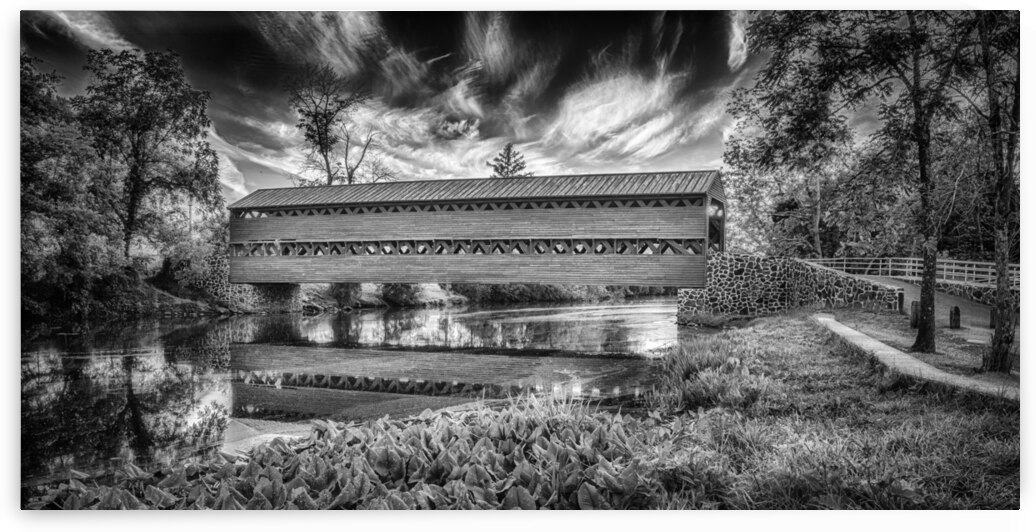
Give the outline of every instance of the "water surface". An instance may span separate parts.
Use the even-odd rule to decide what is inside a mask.
[[[349,418],[352,413],[369,412],[401,413],[450,403],[452,399],[321,389],[306,386],[266,385],[248,377],[279,372],[470,382],[489,382],[534,386],[537,390],[592,395],[627,394],[651,384],[650,360],[697,331],[676,328],[674,299],[631,302],[520,307],[399,310],[381,309],[311,317],[296,315],[241,316],[113,324],[82,335],[55,335],[23,345],[21,364],[22,396],[22,482],[26,485],[67,477],[69,469],[97,475],[130,461],[146,467],[211,454],[241,433],[284,432],[285,423],[320,417]]]

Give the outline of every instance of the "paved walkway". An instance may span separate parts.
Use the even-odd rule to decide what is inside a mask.
[[[936,320],[937,326],[948,326],[950,311],[955,305],[961,309],[961,325],[989,330],[990,311],[991,307],[957,296],[936,292]],[[905,312],[909,313],[910,302],[920,300],[920,287],[911,283],[889,277],[869,276],[860,275],[860,277],[895,286],[904,290],[905,301],[904,306]]]
[[[981,381],[964,376],[952,374],[934,367],[842,324],[829,314],[816,314],[811,318],[848,342],[869,353],[885,366],[901,374],[925,381],[943,384],[987,395],[1019,401],[1019,388],[1015,386],[1004,386]]]
[[[989,323],[991,307],[962,297],[943,293],[937,291],[935,304],[936,320],[936,327],[945,328],[944,332],[960,337],[971,343],[989,345],[993,329],[989,328]],[[904,289],[904,312],[909,313],[911,301],[920,301],[920,287],[905,281],[888,277],[870,276],[859,275],[861,277]],[[949,329],[949,318],[951,309],[955,306],[959,307],[961,311],[961,329]],[[1014,345],[1014,350],[1018,349],[1020,338],[1020,330],[1016,328]]]

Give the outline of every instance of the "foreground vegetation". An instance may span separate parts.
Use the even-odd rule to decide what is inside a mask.
[[[694,341],[663,359],[664,380],[641,413],[608,412],[580,402],[521,398],[498,410],[484,406],[461,412],[429,412],[404,420],[383,419],[364,423],[317,422],[310,438],[258,445],[247,456],[225,455],[223,460],[171,466],[153,474],[129,465],[104,484],[74,478],[41,494],[23,494],[23,506],[31,508],[337,508],[349,509],[464,508],[730,508],[1017,508],[1019,504],[1019,415],[1018,406],[924,387],[876,370],[867,359],[830,340],[802,318],[781,317]]]

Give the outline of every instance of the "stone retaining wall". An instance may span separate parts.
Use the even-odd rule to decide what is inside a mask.
[[[795,307],[823,308],[848,306],[881,310],[897,310],[902,289],[849,275],[842,272],[796,259],[725,253],[713,253],[708,256],[706,287],[701,289],[681,289],[678,293],[678,324],[708,323],[723,317],[749,317],[773,314]]]
[[[960,297],[982,304],[990,306],[995,306],[996,293],[996,285],[982,285],[959,282],[955,282],[936,280],[936,291]],[[1016,308],[1020,309],[1020,291],[1017,289],[1012,290],[1015,301]],[[920,286],[922,282],[918,279],[903,279],[914,285]]]
[[[247,284],[229,283],[229,258],[224,255],[213,255],[206,260],[209,273],[203,288],[213,297],[216,302],[234,312],[245,313],[277,313],[302,312],[301,290],[299,284]]]

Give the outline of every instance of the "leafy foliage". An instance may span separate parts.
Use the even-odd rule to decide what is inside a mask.
[[[245,457],[225,455],[222,463],[196,463],[165,469],[155,476],[128,465],[113,486],[91,486],[74,478],[27,505],[31,508],[83,508],[346,509],[616,509],[649,507],[673,480],[682,452],[677,444],[686,434],[687,426],[663,426],[657,416],[644,419],[591,412],[574,403],[543,403],[530,397],[500,411],[482,409],[465,413],[429,412],[403,422],[384,419],[362,425],[318,421],[310,439],[291,443],[279,439],[256,447]]]
[[[501,152],[494,157],[493,161],[485,163],[494,170],[491,177],[499,178],[508,177],[528,177],[534,174],[531,172],[525,172],[526,166],[523,155],[515,149],[513,143],[507,143]]]
[[[81,127],[69,106],[56,92],[57,76],[40,72],[34,59],[23,54],[21,60],[21,285],[23,318],[31,322],[58,309],[82,317],[97,309],[96,301],[113,285],[118,284],[124,262],[112,246],[119,241],[119,226],[103,214],[110,189],[109,175],[92,148],[92,136]]]
[[[92,74],[86,95],[70,100],[57,95],[58,76],[40,72],[34,59],[26,55],[21,56],[21,230],[22,314],[27,326],[45,320],[52,322],[69,317],[79,320],[125,311],[139,290],[138,261],[130,258],[131,241],[139,249],[153,246],[179,264],[181,255],[197,255],[218,238],[193,231],[195,220],[210,218],[223,212],[216,155],[205,140],[209,123],[205,113],[208,96],[189,87],[176,54],[102,51],[89,52],[87,68]]]
[[[918,334],[913,350],[932,353],[935,348],[934,284],[936,255],[941,235],[936,202],[936,176],[935,153],[941,148],[933,133],[938,120],[953,120],[960,106],[951,95],[951,83],[959,78],[961,61],[975,28],[974,16],[968,12],[920,11],[782,11],[759,17],[749,26],[753,51],[770,54],[767,64],[758,72],[749,110],[762,109],[756,114],[769,139],[779,139],[778,143],[763,142],[761,154],[753,158],[765,168],[771,163],[792,171],[821,164],[830,153],[826,146],[843,135],[849,122],[848,112],[873,110],[878,126],[870,138],[888,153],[912,152],[903,158],[913,162],[903,181],[918,198],[912,222],[924,261]],[[815,200],[813,231],[818,254],[821,248],[819,234],[820,202]],[[818,182],[817,197],[821,196]]]
[[[661,384],[653,401],[661,408],[619,415],[596,410],[584,403],[526,397],[494,409],[486,405],[459,412],[426,412],[408,419],[342,423],[316,421],[310,438],[258,445],[244,456],[232,454],[148,472],[127,465],[111,480],[94,482],[74,473],[68,481],[22,500],[26,508],[222,508],[393,509],[560,508],[908,509],[1017,508],[1019,500],[1019,407],[905,384],[889,386],[868,360],[825,338],[802,318],[780,317],[715,335],[687,350],[669,353],[663,363],[671,378]],[[686,384],[711,373],[725,377],[706,402],[686,402]]]
[[[82,124],[92,135],[95,149],[102,160],[118,170],[113,177],[113,194],[105,199],[108,212],[119,220],[123,228],[124,256],[128,258],[133,238],[160,225],[165,212],[155,203],[159,196],[189,199],[214,210],[222,207],[216,154],[207,141],[207,130],[211,124],[206,114],[208,94],[193,88],[186,79],[178,55],[172,52],[149,52],[100,50],[88,52],[86,69],[93,76],[84,96],[73,99],[72,103]]]

